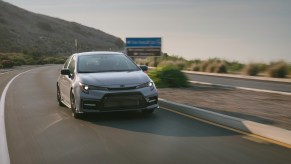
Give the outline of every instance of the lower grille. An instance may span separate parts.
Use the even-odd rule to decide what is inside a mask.
[[[143,97],[140,93],[120,93],[116,94],[108,94],[104,96],[103,100],[103,104],[105,109],[125,109],[140,108],[145,107],[145,101]]]
[[[134,93],[116,93],[106,94],[100,101],[96,100],[82,100],[82,105],[83,109],[88,110],[111,111],[109,110],[122,110],[135,109],[144,108],[151,103],[147,102],[146,101],[141,93],[137,93],[133,92]],[[156,102],[151,102],[154,103]]]

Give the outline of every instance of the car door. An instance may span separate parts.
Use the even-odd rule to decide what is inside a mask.
[[[75,67],[76,57],[74,56],[72,56],[69,62],[67,67],[70,71],[70,76],[67,75],[63,75],[62,80],[62,96],[64,103],[71,105],[70,104],[70,93],[72,82],[75,76]]]
[[[60,92],[62,100],[63,102],[64,100],[64,86],[65,88],[64,80],[66,75],[64,75],[60,74],[59,80],[58,80]],[[72,56],[68,57],[68,58],[65,63],[63,67],[63,69],[67,69]]]

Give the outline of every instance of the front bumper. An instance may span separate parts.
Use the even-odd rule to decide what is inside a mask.
[[[129,90],[123,91],[90,91],[89,93],[85,93],[79,90],[79,95],[76,100],[78,108],[77,113],[88,113],[111,112],[120,111],[143,110],[148,110],[152,109],[159,108],[158,103],[158,95],[156,89],[152,90],[148,88],[143,88],[139,89]]]

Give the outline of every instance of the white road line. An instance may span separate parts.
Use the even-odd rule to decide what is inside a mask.
[[[276,91],[270,90],[257,89],[253,88],[241,87],[237,87],[228,85],[224,85],[211,83],[196,81],[190,81],[191,83],[196,84],[208,85],[213,86],[223,87],[230,88],[245,90],[258,92],[269,93],[279,94],[284,95],[291,96],[291,93],[289,92]]]
[[[229,74],[213,73],[202,72],[190,71],[181,71],[187,74],[200,75],[216,77],[229,78],[241,79],[246,80],[253,80],[269,82],[275,82],[286,83],[290,83],[291,81],[291,79],[289,78],[277,78],[267,77],[251,76],[243,75]]]
[[[33,69],[21,73],[13,77],[8,83],[4,89],[1,97],[0,104],[0,164],[10,164],[10,160],[9,155],[7,141],[6,135],[5,122],[5,113],[4,115],[5,100],[7,92],[8,89],[12,82],[19,76],[23,74],[33,70]]]

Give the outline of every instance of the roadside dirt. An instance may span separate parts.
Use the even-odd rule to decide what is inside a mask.
[[[200,85],[196,85],[190,88],[179,88],[173,89],[168,88],[158,89],[159,93],[159,97],[168,100],[192,106],[197,107],[232,116],[261,123],[275,126],[286,129],[291,130],[291,96],[269,93],[265,93],[250,91],[209,86]]]

